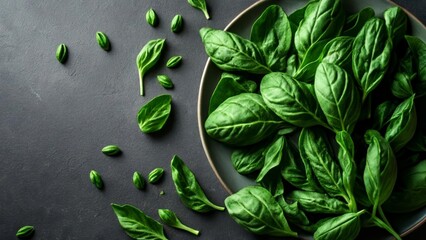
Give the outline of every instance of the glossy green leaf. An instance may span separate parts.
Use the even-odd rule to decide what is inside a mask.
[[[397,7],[392,7],[387,9],[384,13],[384,17],[388,34],[390,39],[392,39],[394,45],[396,46],[403,39],[405,34],[406,34],[407,28],[407,24],[408,18],[406,14],[401,8]]]
[[[57,47],[56,54],[56,58],[60,63],[64,64],[66,61],[68,57],[68,50],[66,45],[65,44],[61,44]]]
[[[158,25],[159,21],[159,19],[155,11],[153,11],[155,10],[151,8],[147,11],[146,16],[146,22],[153,27],[156,27]]]
[[[163,222],[169,226],[172,227],[186,231],[197,236],[199,235],[199,231],[183,224],[174,212],[168,209],[158,209],[158,214],[162,222]]]
[[[167,60],[166,67],[171,68],[175,68],[181,64],[182,60],[182,56],[172,56],[168,61]]]
[[[137,118],[140,130],[145,133],[149,133],[161,130],[165,124],[170,114],[171,110],[171,102],[172,100],[171,95],[161,95],[154,98],[144,105],[139,110]]]
[[[256,180],[257,182],[261,182],[264,177],[269,173],[271,172],[271,170],[278,167],[282,161],[283,153],[284,149],[287,148],[287,142],[286,138],[281,136],[276,139],[268,148],[265,152],[264,164]]]
[[[204,125],[206,131],[209,136],[219,141],[236,146],[243,146],[253,144],[261,141],[269,136],[281,127],[285,126],[284,122],[278,117],[268,108],[259,94],[249,93],[243,93],[236,96],[231,97],[226,100],[214,111],[209,115]]]
[[[97,32],[96,35],[96,39],[100,47],[106,51],[110,51],[111,47],[111,45],[109,39],[106,35],[105,33],[101,32]]]
[[[158,222],[153,219],[138,209],[133,206],[129,205],[125,205],[111,204],[112,207],[116,215],[121,226],[128,236],[134,239],[159,240],[167,240],[164,234],[163,226]]]
[[[314,81],[315,73],[318,66],[321,62],[321,55],[327,43],[327,40],[323,40],[317,42],[310,46],[306,53],[304,58],[297,70],[298,71],[294,74],[294,78],[300,81],[308,83],[313,83]]]
[[[399,104],[393,101],[389,100],[378,105],[376,109],[375,110],[373,118],[374,121],[373,126],[376,130],[380,130],[386,126],[387,125],[395,110],[398,105]]]
[[[234,168],[238,173],[243,174],[249,174],[261,169],[264,164],[264,153],[268,149],[270,141],[266,140],[257,144],[248,146],[246,147],[237,149],[232,152],[231,159],[232,164]]]
[[[195,211],[200,212],[208,212],[214,210],[224,211],[223,207],[215,205],[208,199],[203,190],[196,179],[195,175],[176,154],[171,161],[172,178],[175,186],[176,187],[176,191],[182,202],[185,206]]]
[[[283,237],[296,237],[297,233],[291,230],[280,206],[275,200],[271,193],[262,187],[254,186],[248,186],[231,195],[225,199],[225,205],[230,216],[240,225],[245,229],[255,234]]]
[[[23,239],[30,238],[32,237],[35,231],[35,230],[34,226],[22,226],[16,233],[16,237]]]
[[[415,94],[416,92],[416,97],[424,96],[426,93],[426,44],[419,38],[412,36],[405,36],[405,38],[409,46],[409,47],[414,55],[415,62],[415,66],[417,70],[417,76],[418,76],[412,83]]]
[[[171,22],[171,31],[175,33],[181,32],[183,27],[183,17],[180,15],[175,15]]]
[[[161,179],[164,174],[164,169],[162,168],[156,168],[154,169],[149,173],[148,178],[148,182],[152,184],[156,183]]]
[[[355,37],[362,28],[366,22],[375,16],[375,12],[372,8],[368,7],[367,7],[356,13],[347,17],[342,31],[342,36],[348,36]]]
[[[241,71],[256,74],[265,74],[272,71],[267,66],[262,52],[256,44],[235,34],[219,30],[208,28],[202,28],[200,31],[200,35],[206,52],[212,61],[221,69],[225,71]]]
[[[207,7],[206,1],[204,0],[187,0],[188,3],[193,7],[202,11],[204,14],[206,18],[206,19],[210,19],[210,16]]]
[[[322,63],[330,63],[335,64],[341,67],[347,71],[351,71],[351,65],[352,47],[354,38],[345,36],[340,36],[342,37],[337,37],[330,41],[326,44],[322,53]]]
[[[101,190],[104,186],[103,181],[101,176],[97,171],[93,170],[91,170],[89,175],[91,183],[97,188]]]
[[[289,194],[289,195],[285,198],[291,202],[293,201],[297,201],[302,209],[307,212],[313,213],[336,214],[342,214],[350,211],[346,203],[336,198],[331,198],[328,194],[296,190]]]
[[[161,86],[162,86],[167,89],[170,89],[174,87],[174,85],[172,81],[169,76],[162,74],[158,75],[157,76],[157,80]]]
[[[104,147],[103,147],[101,151],[103,151],[101,152],[108,156],[113,156],[118,154],[122,151],[121,150],[117,145],[108,145]]]
[[[366,211],[362,209],[362,211],[354,213],[346,213],[340,216],[332,218],[324,222],[317,230],[314,234],[314,240],[323,240],[340,239],[351,240],[356,239],[361,229],[361,223],[360,216]]]
[[[132,180],[134,185],[137,189],[142,190],[145,188],[146,184],[145,180],[139,172],[135,171],[133,175],[133,176]]]

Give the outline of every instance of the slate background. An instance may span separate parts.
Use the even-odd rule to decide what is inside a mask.
[[[34,225],[37,231],[33,239],[128,239],[120,227],[110,206],[110,202],[133,204],[158,220],[157,208],[169,208],[175,211],[185,223],[201,230],[201,237],[195,237],[184,232],[165,227],[168,236],[172,239],[261,239],[243,230],[225,213],[198,214],[186,209],[179,200],[171,180],[169,164],[173,155],[178,154],[192,168],[212,202],[221,203],[228,194],[219,183],[209,165],[202,149],[197,126],[196,108],[200,78],[207,58],[198,35],[198,29],[205,26],[222,29],[239,13],[252,4],[255,0],[222,0],[208,1],[212,20],[206,21],[202,13],[189,6],[186,1],[146,0],[94,0],[90,1],[42,0],[1,0],[0,8],[0,239],[13,239],[18,228],[23,225]],[[141,105],[153,97],[167,92],[173,96],[173,112],[165,130],[156,134],[148,135],[140,133],[136,121],[136,114]],[[145,76],[145,97],[138,96],[138,81],[135,59],[138,52],[147,41],[156,38],[167,38],[167,48],[159,66]],[[146,176],[154,167],[163,167],[167,170],[163,181],[156,185],[148,185],[146,191],[137,191],[131,183],[132,174],[136,169]],[[415,14],[426,23],[425,1],[398,0]],[[112,42],[112,51],[108,53],[99,48],[95,39],[95,31],[104,31]],[[63,42],[69,46],[69,60],[64,66],[55,60],[56,46]],[[97,170],[103,177],[105,188],[102,192],[91,186],[88,175],[91,169]],[[171,18],[178,13],[182,14],[184,19],[184,31],[174,35],[169,29]],[[168,74],[175,82],[175,89],[166,91],[156,82],[155,76],[160,73]],[[106,157],[99,151],[106,144],[118,144],[124,153],[116,158]],[[145,13],[151,7],[156,10],[161,21],[157,28],[149,27],[145,21]],[[163,66],[171,55],[184,55],[183,64],[175,70],[169,70]],[[425,226],[405,239],[419,239],[426,231]],[[162,189],[166,192],[164,196],[158,195]]]

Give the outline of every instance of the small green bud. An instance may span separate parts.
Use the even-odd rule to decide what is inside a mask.
[[[98,189],[102,189],[103,187],[103,182],[100,174],[94,170],[93,169],[90,173],[90,180]]]
[[[140,190],[144,189],[146,185],[145,179],[143,178],[139,172],[135,171],[133,175],[133,183],[136,188]]]
[[[153,184],[159,181],[163,175],[164,173],[164,169],[162,168],[156,168],[150,172],[148,176],[148,181]]]
[[[168,68],[174,68],[180,65],[182,61],[182,56],[175,56],[171,57],[167,62],[166,65]]]
[[[153,27],[156,27],[157,26],[159,21],[158,18],[158,17],[155,11],[152,8],[148,10],[146,14],[146,19],[147,23]]]
[[[119,147],[115,145],[108,145],[104,147],[103,147],[101,151],[106,155],[111,156],[119,154],[121,151]]]
[[[173,88],[174,85],[173,84],[172,80],[166,75],[158,75],[157,78],[158,81],[164,88],[169,89]]]
[[[16,237],[21,238],[29,238],[33,235],[35,230],[34,227],[35,226],[25,226],[21,227],[18,231],[17,230]]]
[[[66,62],[68,56],[68,52],[67,47],[65,44],[61,44],[57,47],[56,54],[56,58],[59,62],[63,64],[64,63]]]
[[[158,214],[161,220],[168,226],[183,230],[187,231],[193,234],[198,236],[199,235],[199,231],[194,229],[187,226],[182,223],[174,212],[168,209],[158,209]]]
[[[107,36],[102,32],[97,32],[96,35],[96,39],[100,47],[106,51],[109,51],[111,48],[110,42]]]
[[[183,19],[181,15],[177,15],[172,19],[171,26],[171,31],[175,33],[177,33],[181,31],[183,27]]]

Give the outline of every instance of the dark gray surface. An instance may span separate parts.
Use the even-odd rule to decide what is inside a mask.
[[[21,225],[34,225],[36,229],[35,239],[128,239],[119,226],[110,206],[111,202],[132,204],[157,219],[157,208],[169,208],[175,211],[185,223],[201,230],[201,237],[194,237],[186,233],[166,227],[167,235],[172,239],[258,239],[242,229],[225,213],[198,214],[186,209],[178,199],[171,180],[169,164],[173,154],[178,154],[194,171],[209,197],[216,203],[222,203],[227,194],[217,180],[206,159],[199,139],[196,111],[199,82],[206,59],[198,34],[199,27],[209,26],[221,29],[240,12],[252,4],[255,0],[220,0],[208,1],[212,18],[207,22],[202,13],[190,7],[185,1],[146,0],[120,1],[115,0],[69,1],[40,0],[36,1],[23,0],[9,1],[0,1],[0,229],[0,239],[14,239],[15,232]],[[165,130],[157,134],[147,135],[140,132],[136,122],[136,114],[141,105],[153,97],[167,92],[173,96],[173,113]],[[146,97],[138,97],[138,82],[135,58],[142,46],[149,40],[155,38],[167,38],[167,48],[160,67],[147,74],[145,82]],[[154,167],[165,167],[166,175],[162,182],[156,185],[148,185],[147,190],[142,192],[135,189],[131,182],[132,173],[137,170],[146,176]],[[107,53],[98,46],[95,39],[95,31],[104,31],[112,42],[112,51]],[[56,46],[61,43],[68,44],[70,54],[66,65],[59,64],[55,58]],[[118,144],[125,153],[117,158],[106,157],[99,151],[106,144]],[[426,22],[425,1],[405,1],[406,6]],[[90,182],[88,175],[91,169],[96,169],[103,177],[106,188],[102,191],[97,190]],[[160,73],[169,74],[176,86],[172,91],[164,90],[156,81],[155,76]],[[169,29],[171,20],[176,13],[182,14],[184,19],[184,31],[174,35]],[[160,25],[155,29],[145,23],[145,13],[151,7],[156,10],[160,18]],[[163,66],[171,55],[180,55],[184,57],[183,63],[178,69],[170,70]],[[422,228],[405,239],[418,239],[426,233],[426,227]],[[166,192],[164,196],[158,195],[162,189]]]

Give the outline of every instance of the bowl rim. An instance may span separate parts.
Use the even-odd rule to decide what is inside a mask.
[[[224,189],[230,194],[233,194],[233,192],[220,175],[214,163],[211,158],[211,155],[206,143],[205,138],[207,137],[204,129],[203,120],[201,115],[202,109],[202,100],[204,85],[208,69],[213,64],[209,56],[206,62],[202,75],[200,83],[198,96],[197,103],[197,114],[198,128],[202,146],[208,161],[214,173]],[[248,12],[260,5],[271,0],[259,0],[248,7],[241,12],[236,16],[228,23],[224,29],[225,31],[232,27],[240,18]],[[401,237],[405,237],[414,231],[426,222],[426,215],[422,219],[400,234]],[[386,0],[386,2],[399,7],[404,10],[405,13],[410,16],[413,20],[417,22],[426,29],[426,25],[421,22],[418,18],[405,8],[398,4],[390,0]]]

